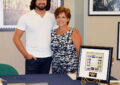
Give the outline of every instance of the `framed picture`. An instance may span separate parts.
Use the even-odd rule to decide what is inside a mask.
[[[120,16],[120,0],[88,0],[88,15],[91,16],[115,16],[113,15],[117,16]]]
[[[14,31],[14,30],[16,27],[18,21],[21,16],[26,13],[30,11],[29,8],[31,1],[32,0],[23,0],[25,1],[19,0],[0,0],[0,31]],[[56,8],[64,4],[64,0],[51,0],[51,7],[50,11],[53,12],[54,12]]]
[[[77,79],[78,79],[82,80],[84,78],[91,81],[98,80],[103,83],[109,83],[110,81],[111,66],[112,60],[112,52],[113,48],[111,47],[103,47],[87,46],[81,46],[80,49],[80,56],[78,70]]]
[[[118,22],[118,32],[117,45],[117,60],[120,60],[120,22]]]

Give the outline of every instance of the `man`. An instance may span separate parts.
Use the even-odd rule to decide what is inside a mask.
[[[56,26],[55,16],[47,11],[50,9],[50,0],[33,0],[31,1],[30,10],[32,10],[28,13],[22,16],[18,22],[18,25],[15,31],[14,35],[13,40],[15,44],[18,49],[22,54],[26,60],[26,74],[45,74],[49,73],[50,66],[52,58],[51,57],[52,53],[51,52],[50,46],[51,36],[51,32],[52,28]],[[26,33],[26,50],[23,45],[23,44],[20,39],[24,33],[25,31]]]

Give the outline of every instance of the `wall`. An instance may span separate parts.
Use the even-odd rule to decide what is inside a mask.
[[[72,0],[64,0],[64,5],[65,7],[70,9],[71,10],[71,14],[73,10],[72,9]],[[73,24],[71,23],[73,22],[72,19],[74,18],[71,18],[69,24],[69,25],[71,28]],[[68,4],[68,2],[69,2],[69,3]]]
[[[84,3],[83,5],[84,1],[85,0],[74,0],[74,17],[73,15],[74,19],[74,27],[79,29],[80,33],[82,37],[82,41],[84,45],[85,42],[84,41],[84,36],[85,38],[84,33]]]
[[[24,74],[24,70],[25,70],[24,66],[25,62],[24,64],[24,58],[23,57],[17,49],[13,43],[12,38],[14,33],[12,32],[0,32],[0,63],[10,64],[11,65],[15,68],[17,69],[17,70],[20,74]],[[25,44],[25,39],[23,35],[22,40]]]
[[[120,17],[118,16],[88,16],[88,0],[85,0],[86,10],[85,8],[86,12],[86,29],[85,27],[86,31],[86,45],[101,46],[108,46],[113,47],[113,53],[114,63],[112,67],[112,74],[111,72],[112,76],[113,76],[119,79],[120,79],[120,74],[119,76],[120,72],[120,61],[118,61],[116,60],[117,56],[116,51],[117,53],[117,38],[118,22],[120,21]]]

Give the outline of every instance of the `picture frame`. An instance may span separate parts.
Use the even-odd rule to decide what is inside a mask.
[[[120,60],[120,22],[118,22],[118,27],[117,40],[117,60]]]
[[[88,16],[120,16],[120,1],[118,0],[88,0]]]
[[[17,23],[20,17],[31,10],[29,8],[31,1],[32,0],[23,0],[25,1],[19,0],[0,0],[0,31],[14,31],[17,25]],[[65,5],[64,4],[64,0],[51,0],[51,7],[50,12],[52,12],[53,13],[57,7]]]
[[[89,81],[93,81],[98,80],[102,83],[109,83],[110,81],[111,68],[112,60],[112,54],[113,48],[111,47],[107,47],[91,46],[81,46],[80,49],[80,54],[79,63],[78,70],[77,79],[82,80],[84,78],[88,80]]]

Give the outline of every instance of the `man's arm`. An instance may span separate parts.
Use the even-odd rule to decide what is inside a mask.
[[[33,56],[27,53],[26,49],[24,47],[22,41],[21,43],[21,38],[24,32],[24,31],[17,29],[16,30],[13,37],[13,41],[20,52],[21,52],[25,59],[32,59],[32,58],[36,60],[37,59]]]

